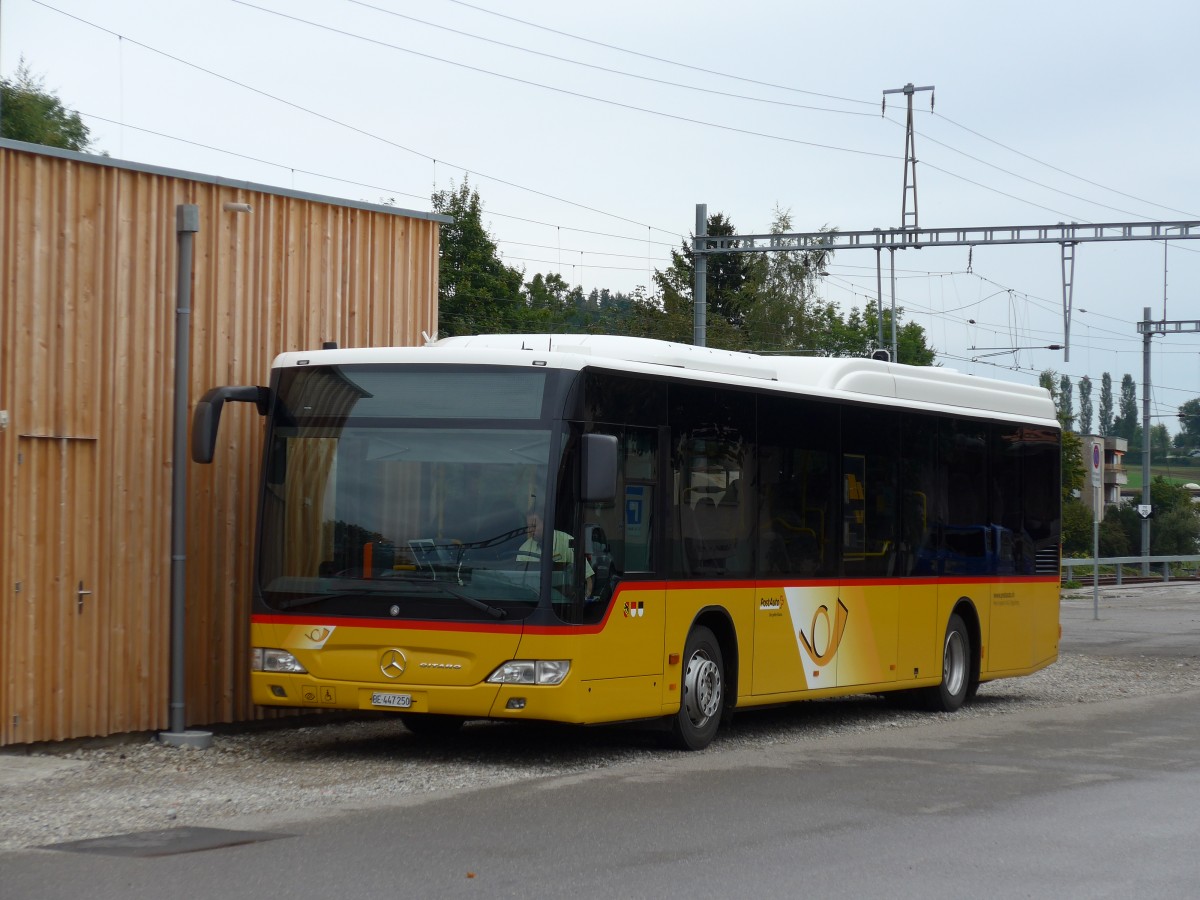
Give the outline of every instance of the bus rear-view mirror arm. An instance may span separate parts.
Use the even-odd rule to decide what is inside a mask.
[[[268,407],[269,389],[261,386],[223,386],[208,390],[197,404],[193,413],[191,452],[193,462],[210,464],[213,458],[222,409],[225,401],[251,402],[255,404],[260,415],[266,415]]]

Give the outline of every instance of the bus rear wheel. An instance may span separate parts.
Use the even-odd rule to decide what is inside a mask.
[[[938,686],[926,689],[924,696],[925,704],[931,711],[952,712],[960,708],[967,698],[973,679],[970,671],[972,656],[970,635],[962,618],[957,614],[951,614],[944,637],[942,681]]]
[[[720,646],[711,630],[699,625],[692,630],[686,642],[683,663],[680,710],[671,722],[671,743],[679,749],[702,750],[711,743],[719,727],[726,702],[724,668]]]

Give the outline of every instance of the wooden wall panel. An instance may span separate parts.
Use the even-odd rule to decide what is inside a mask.
[[[206,389],[220,384],[265,384],[274,355],[334,340],[341,346],[413,345],[436,327],[438,221],[381,207],[362,207],[4,142],[0,144],[0,408],[9,418],[0,428],[0,745],[163,728],[168,725],[172,425],[177,204],[194,202],[201,212],[194,248],[189,409]],[[263,422],[248,404],[227,406],[214,464],[200,467],[186,459],[188,488],[187,719],[189,726],[234,721],[258,715],[247,694],[249,582]],[[226,204],[250,204],[252,212],[232,212]]]

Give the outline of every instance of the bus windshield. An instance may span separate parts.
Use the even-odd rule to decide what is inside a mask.
[[[541,558],[520,551],[528,536],[528,513],[542,511],[551,465],[552,429],[542,418],[546,375],[519,370],[498,379],[494,373],[377,367],[286,369],[279,379],[269,438],[258,577],[262,600],[273,610],[364,617],[451,620],[499,620],[521,618],[538,606],[541,584]]]

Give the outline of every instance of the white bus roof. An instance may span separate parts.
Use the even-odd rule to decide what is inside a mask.
[[[590,366],[647,374],[678,375],[717,383],[766,386],[833,399],[877,400],[893,405],[932,410],[955,410],[1058,427],[1055,407],[1048,392],[1040,387],[969,375],[939,367],[911,366],[869,359],[759,355],[643,338],[603,335],[504,334],[449,337],[414,348],[354,348],[282,353],[274,362],[275,369],[295,366],[404,363],[440,363],[498,365],[528,364],[531,353],[546,367],[578,370]]]

